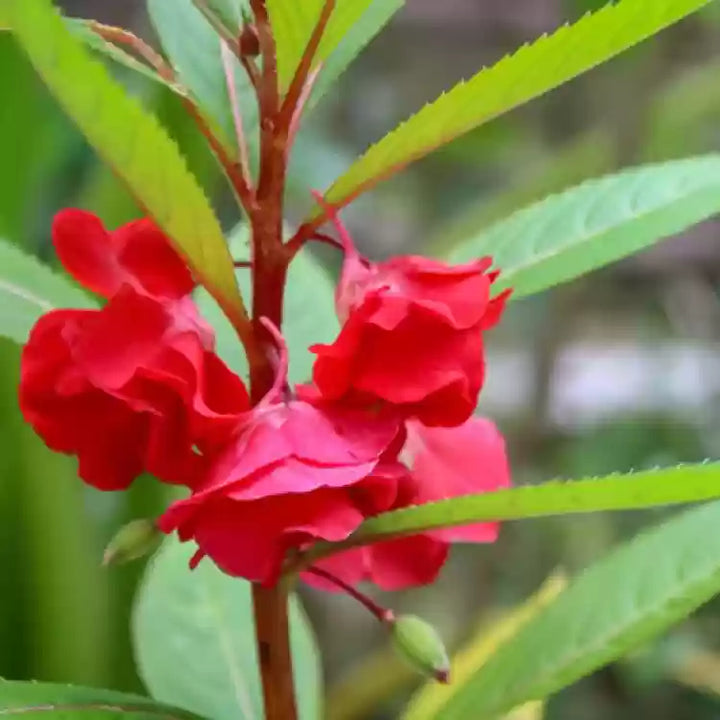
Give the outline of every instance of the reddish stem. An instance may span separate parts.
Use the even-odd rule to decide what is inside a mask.
[[[277,117],[279,106],[276,49],[264,0],[251,0],[262,58],[262,75],[256,80],[261,127],[259,177],[256,195],[257,205],[251,212],[253,255],[253,328],[263,350],[261,357],[250,365],[250,388],[252,400],[255,405],[272,389],[275,377],[270,348],[273,338],[264,323],[268,320],[278,330],[282,323],[283,298],[288,259],[282,240],[285,165],[282,144],[277,134]],[[271,589],[253,584],[253,603],[255,627],[266,720],[296,720],[297,714],[294,692],[292,660],[289,639],[287,586],[282,582]]]
[[[316,232],[309,240],[315,240],[331,246],[342,251],[345,249],[342,243],[329,235],[320,232]]]
[[[305,90],[315,57],[320,45],[323,36],[336,5],[335,0],[325,0],[320,16],[301,58],[282,106],[281,113],[281,123],[285,129],[289,129],[296,115],[296,111]]]
[[[258,92],[260,87],[261,79],[259,71],[254,59],[243,55],[240,60],[245,70],[249,80],[256,92]]]
[[[131,32],[123,28],[104,24],[90,19],[87,23],[92,30],[106,41],[128,47],[141,57],[167,82],[174,82],[174,72],[166,63],[161,55],[154,50],[151,46]]]
[[[315,566],[311,566],[304,571],[315,575],[335,585],[349,595],[359,602],[367,609],[381,622],[391,624],[395,618],[393,611],[382,607],[371,598],[339,578],[329,572]]]
[[[289,627],[287,607],[288,594],[286,588],[280,585],[270,589],[254,583],[253,588],[253,597],[258,655],[262,680],[266,720],[296,720],[297,716],[294,694],[292,659],[289,644]]]
[[[306,242],[316,236],[318,228],[325,224],[328,219],[324,211],[312,220],[302,224],[296,231],[290,240],[286,244],[287,253],[292,257],[299,251]]]
[[[286,149],[286,162],[297,135],[304,110],[320,73],[321,67],[319,66],[309,74],[302,92],[298,100],[288,131],[288,137]]]

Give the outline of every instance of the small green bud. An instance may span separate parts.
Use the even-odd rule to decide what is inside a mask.
[[[161,535],[153,520],[147,519],[139,519],[131,522],[121,528],[112,539],[105,549],[102,562],[103,566],[122,564],[142,557],[150,553],[158,546]]]
[[[396,618],[391,627],[392,638],[396,649],[413,667],[428,677],[433,677],[439,682],[446,684],[450,682],[450,662],[442,640],[434,627],[419,617],[411,615],[403,615]]]

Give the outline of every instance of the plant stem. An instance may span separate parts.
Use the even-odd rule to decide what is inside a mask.
[[[310,566],[305,572],[315,575],[335,585],[364,606],[379,622],[393,624],[395,616],[392,610],[382,607],[371,598],[334,575],[316,566]]]
[[[264,0],[251,0],[251,8],[254,14],[262,57],[262,75],[256,78],[261,127],[259,177],[255,196],[256,206],[249,212],[252,226],[253,324],[254,334],[260,346],[260,359],[250,364],[250,390],[253,404],[257,404],[273,388],[275,372],[269,349],[274,340],[262,318],[268,320],[279,330],[282,324],[284,287],[289,257],[283,245],[283,204],[286,166],[282,140],[278,135],[277,118],[280,104],[275,43]],[[256,638],[263,691],[266,720],[297,720],[294,690],[292,660],[289,637],[287,582],[281,581],[271,588],[253,585],[253,602]]]
[[[253,601],[259,663],[262,680],[266,720],[295,720],[297,716],[294,695],[292,660],[289,643],[289,626],[287,608],[288,596],[286,587],[282,582],[272,588],[266,588],[259,585],[253,585]]]

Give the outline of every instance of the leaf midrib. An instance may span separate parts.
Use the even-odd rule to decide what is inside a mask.
[[[88,703],[48,703],[42,704],[0,709],[0,716],[5,716],[49,712],[70,712],[74,713],[89,712],[135,713],[155,716],[167,720],[185,720],[181,716],[175,715],[153,707],[140,704]]]
[[[44,312],[48,312],[56,308],[55,306],[36,295],[16,285],[5,280],[0,279],[0,290],[4,290],[13,295],[27,302],[35,305]]]
[[[213,624],[217,633],[219,648],[226,661],[227,670],[233,687],[238,708],[245,718],[252,719],[256,718],[247,684],[243,679],[242,664],[231,641],[227,639],[223,630],[223,622],[227,617],[221,605],[216,600],[210,583],[205,579],[199,585],[204,596],[208,608],[217,622]],[[228,621],[225,626],[231,625]]]

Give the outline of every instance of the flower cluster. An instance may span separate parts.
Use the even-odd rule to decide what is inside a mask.
[[[136,221],[109,233],[91,213],[66,209],[54,220],[53,241],[63,265],[79,282],[108,301],[98,310],[53,310],[39,319],[23,351],[19,403],[27,420],[51,449],[78,456],[80,478],[102,491],[125,489],[141,472],[189,488],[189,496],[171,505],[157,522],[161,529],[198,545],[193,563],[207,555],[227,573],[265,584],[275,583],[287,559],[319,541],[344,541],[367,517],[406,506],[508,486],[509,476],[502,437],[488,420],[472,417],[484,379],[483,333],[498,321],[507,295],[490,296],[493,279],[489,258],[456,267],[421,257],[399,257],[375,264],[360,256],[337,219],[346,256],[336,295],[336,310],[343,326],[332,345],[316,345],[312,382],[290,390],[286,382],[287,358],[280,334],[269,322],[279,348],[276,384],[260,403],[252,407],[245,385],[214,352],[214,333],[199,315],[191,298],[195,284],[190,271],[159,229],[147,220]],[[492,542],[498,533],[496,524],[485,524],[435,531],[338,553],[320,562],[320,567],[351,585],[367,579],[388,590],[429,582],[436,577],[453,541]],[[307,574],[306,581],[323,586],[320,576]]]

